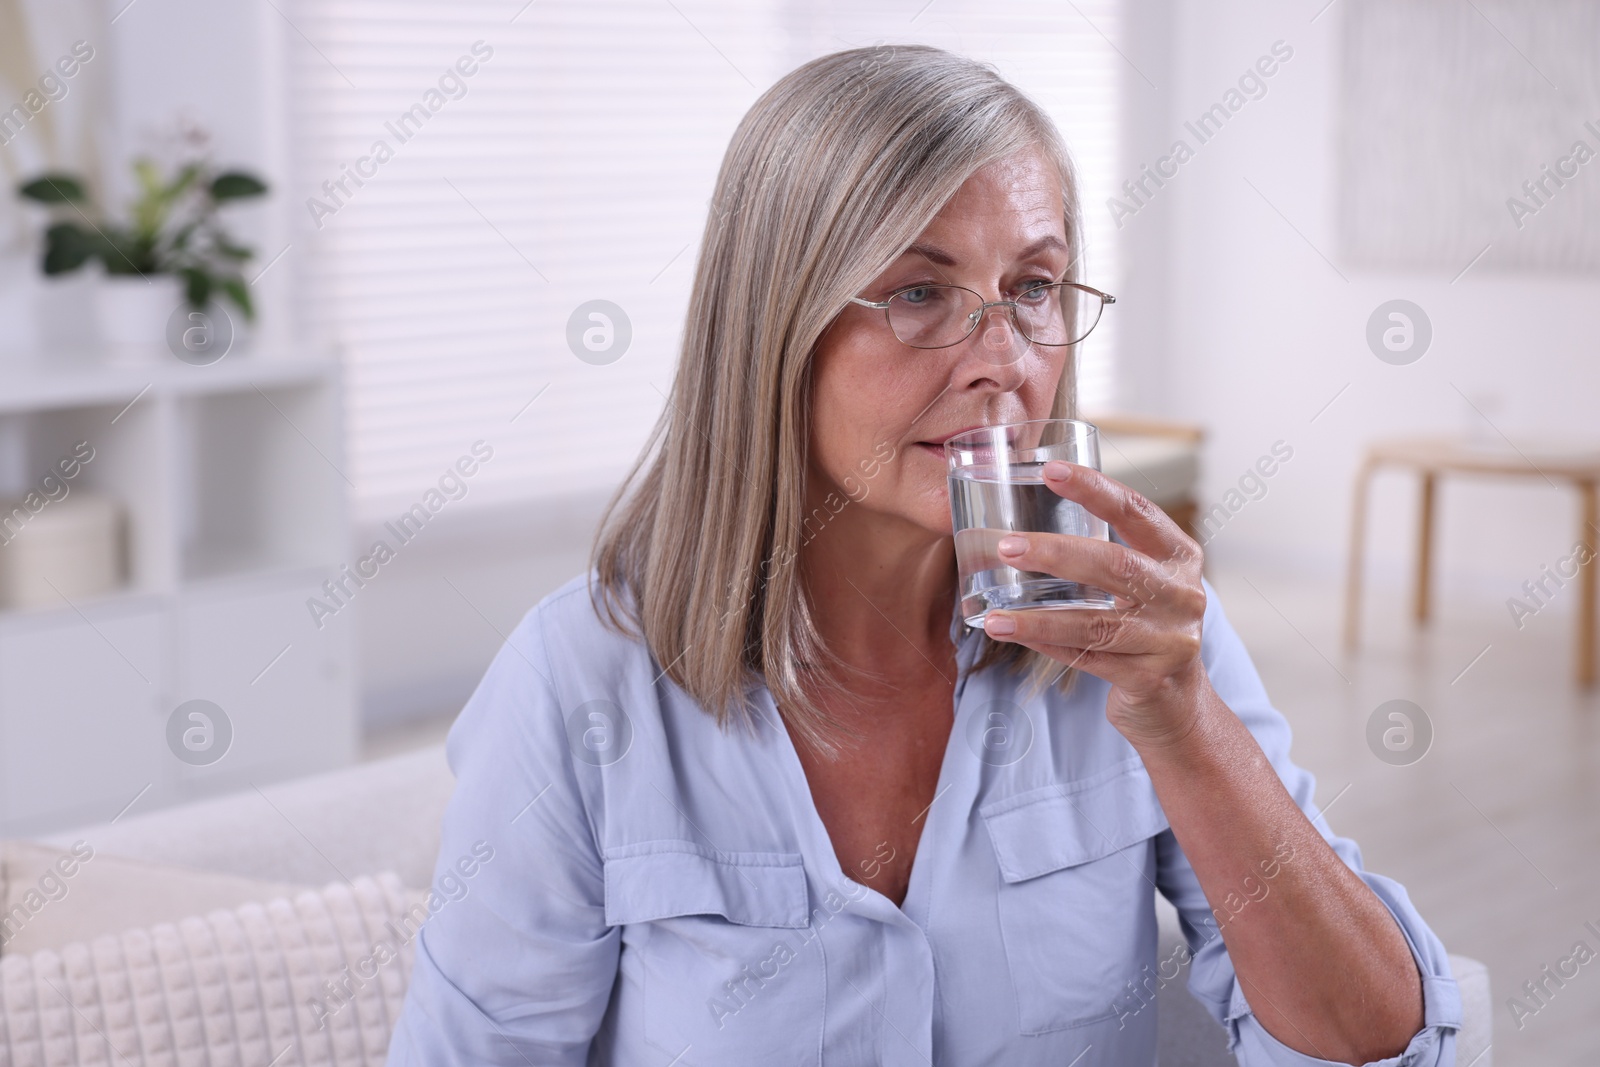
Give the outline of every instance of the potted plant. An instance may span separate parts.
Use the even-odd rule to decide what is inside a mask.
[[[133,163],[138,192],[126,222],[114,222],[95,211],[84,181],[69,173],[46,173],[19,186],[20,196],[48,206],[52,218],[44,234],[43,273],[48,276],[67,274],[95,261],[103,266],[107,284],[101,289],[101,330],[108,343],[154,349],[162,345],[171,313],[183,303],[193,312],[205,313],[215,299],[226,298],[248,322],[254,320],[254,306],[240,267],[255,254],[234,240],[217,220],[219,209],[232,203],[264,195],[268,188],[259,178],[240,170],[216,172],[202,160],[184,163],[168,176],[147,157]]]

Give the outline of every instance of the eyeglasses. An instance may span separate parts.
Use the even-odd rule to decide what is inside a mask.
[[[1007,307],[1018,331],[1031,343],[1052,346],[1072,345],[1084,339],[1098,322],[1105,306],[1115,302],[1116,297],[1080,283],[1060,282],[1026,288],[1016,300],[985,301],[981,294],[965,287],[948,284],[921,284],[905,288],[878,302],[852,296],[849,300],[862,306],[884,310],[895,337],[911,347],[933,349],[954,346],[969,337],[989,307]]]

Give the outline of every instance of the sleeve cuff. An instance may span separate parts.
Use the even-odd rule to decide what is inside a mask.
[[[1458,985],[1450,974],[1447,958],[1442,963],[1443,974],[1432,974],[1420,955],[1406,924],[1383,894],[1379,894],[1401,929],[1421,976],[1424,1013],[1424,1024],[1399,1055],[1369,1062],[1362,1067],[1448,1067],[1453,1064],[1456,1035],[1462,1024],[1462,1007]],[[1242,1067],[1335,1067],[1342,1062],[1317,1058],[1292,1049],[1271,1035],[1255,1017],[1235,976],[1226,1016],[1229,1047]]]

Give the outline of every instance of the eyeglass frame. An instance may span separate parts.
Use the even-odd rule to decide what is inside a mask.
[[[1069,347],[1083,341],[1092,331],[1094,326],[1073,341],[1057,344],[1035,341],[1022,330],[1018,304],[1014,300],[985,301],[982,294],[966,286],[940,282],[925,282],[904,286],[892,293],[884,301],[870,301],[858,296],[850,296],[850,301],[861,306],[883,310],[892,334],[903,344],[921,350],[936,350],[961,344],[971,336],[989,307],[1003,306],[1009,308],[1013,326],[1031,344],[1039,344],[1048,347]],[[980,305],[969,317],[971,323],[962,337],[945,345],[933,346],[913,345],[900,339],[889,317],[889,308],[893,300],[903,293],[921,288],[931,288],[937,286],[960,289],[979,297]],[[1101,313],[1096,317],[1095,325],[1100,321],[1105,307],[1116,302],[1116,296],[1079,282],[1061,281],[1030,288],[1034,289],[1055,286],[1070,286],[1099,297],[1101,301]]]

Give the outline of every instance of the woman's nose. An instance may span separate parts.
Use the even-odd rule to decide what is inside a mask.
[[[1004,313],[996,312],[990,316],[988,324],[983,331],[983,342],[986,347],[992,350],[999,351],[1009,350],[1011,343],[1011,335],[1012,331]]]
[[[994,307],[986,310],[978,331],[978,346],[988,361],[995,364],[1010,364],[1018,360],[1028,347],[1027,341],[1019,334],[1008,307]]]

